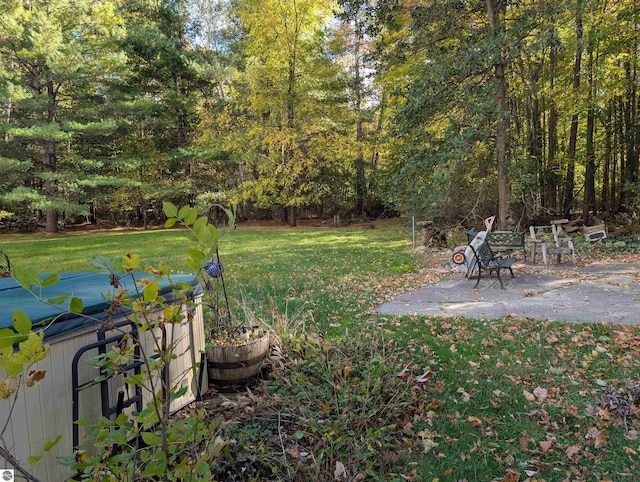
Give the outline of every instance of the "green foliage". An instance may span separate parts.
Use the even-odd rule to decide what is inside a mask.
[[[221,429],[219,420],[207,421],[202,407],[190,410],[185,418],[178,420],[170,420],[167,426],[156,430],[148,428],[158,421],[152,410],[147,409],[139,414],[128,416],[122,414],[114,420],[104,420],[94,428],[90,440],[91,446],[98,449],[98,455],[89,455],[84,450],[62,461],[80,471],[87,480],[113,481],[148,481],[155,480],[159,477],[168,481],[213,481],[212,470],[215,466],[214,461],[219,458],[227,443],[220,435]],[[140,380],[128,379],[129,383],[138,384]]]
[[[219,244],[224,235],[228,233],[229,229],[235,228],[236,211],[236,207],[228,208],[221,207],[226,217],[225,225],[228,229],[223,228],[219,228],[215,225],[210,223],[206,216],[199,216],[197,209],[186,205],[178,209],[172,202],[163,202],[163,210],[167,218],[165,225],[166,229],[172,227],[179,223],[191,231],[194,247],[187,248],[187,265],[191,268],[197,271],[203,269],[206,264],[215,259],[218,259],[218,252]]]
[[[86,158],[93,160],[104,156],[84,148],[98,137],[113,132],[114,121],[103,121],[105,98],[95,94],[104,92],[108,74],[117,75],[124,60],[115,47],[114,39],[118,37],[121,20],[115,12],[115,4],[109,0],[80,4],[66,0],[54,0],[45,4],[39,1],[20,4],[2,1],[4,23],[0,27],[0,92],[3,105],[8,105],[2,130],[6,135],[0,154],[17,162],[30,165],[30,169],[23,170],[21,179],[11,178],[11,182],[4,186],[0,194],[7,194],[2,200],[22,218],[47,212],[47,229],[57,230],[57,213],[86,214],[87,192],[75,181],[90,176],[92,172],[81,161]]]
[[[224,267],[220,260],[219,245],[223,236],[236,227],[236,206],[226,208],[220,205],[213,205],[208,212],[208,216],[199,216],[197,209],[189,206],[184,206],[179,209],[173,204],[165,201],[163,207],[167,220],[164,227],[172,227],[179,223],[191,232],[191,244],[185,248],[187,266],[194,271],[204,289],[202,300],[205,316],[208,322],[206,327],[210,332],[213,343],[227,344],[232,340],[237,341],[243,339],[241,335],[251,336],[251,333],[263,335],[262,331],[246,331],[254,327],[247,322],[252,313],[247,313],[237,319],[233,316],[225,282]],[[218,219],[214,219],[217,213]]]

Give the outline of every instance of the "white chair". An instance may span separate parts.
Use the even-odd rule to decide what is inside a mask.
[[[541,253],[545,267],[548,268],[547,245],[553,238],[553,229],[551,225],[546,226],[529,226],[530,234],[529,244],[531,244],[532,256],[532,263],[536,264],[536,256],[539,251]]]
[[[572,267],[576,265],[575,253],[573,243],[570,237],[563,236],[563,232],[561,226],[556,224],[545,226],[530,226],[530,238],[529,242],[532,246],[532,261],[535,265],[536,255],[539,251],[542,255],[545,268],[548,268],[548,254],[555,254],[557,257],[557,261],[560,265],[562,255],[570,255]]]
[[[556,254],[558,265],[561,261],[561,257],[563,254],[571,256],[571,262],[572,266],[576,266],[576,258],[572,238],[564,235],[561,224],[552,224],[552,228],[555,245],[547,248],[547,252],[550,254]]]

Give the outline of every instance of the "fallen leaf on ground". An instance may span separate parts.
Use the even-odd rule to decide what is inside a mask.
[[[539,444],[543,452],[543,453],[547,453],[551,448],[553,446],[553,442],[551,441],[543,441]]]
[[[590,427],[585,437],[586,439],[593,440],[595,448],[601,448],[605,446],[607,441],[605,433],[601,431],[594,427]]]
[[[501,479],[501,482],[519,482],[521,473],[517,471],[512,469],[508,469],[510,470],[507,470],[507,474]]]
[[[527,401],[532,403],[536,401],[536,396],[530,392],[526,390],[523,390],[523,394],[525,398]]]
[[[544,402],[548,395],[548,390],[540,387],[537,387],[534,391],[533,393],[539,403],[543,403]]]
[[[334,476],[334,480],[339,481],[348,479],[345,467],[341,462],[337,461],[335,465]]]
[[[474,427],[478,427],[482,425],[482,422],[480,418],[473,416],[469,416],[468,419],[469,423]]]
[[[565,451],[566,456],[570,458],[577,454],[581,452],[581,447],[578,445],[573,445],[568,447]]]
[[[427,382],[428,378],[432,375],[432,371],[429,369],[428,369],[420,376],[415,378],[415,382],[419,383],[423,383]]]

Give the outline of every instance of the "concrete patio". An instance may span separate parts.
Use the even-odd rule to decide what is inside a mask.
[[[510,278],[508,271],[502,275],[505,289],[501,289],[496,277],[488,278],[482,277],[478,289],[474,290],[477,271],[471,280],[465,279],[463,272],[457,271],[446,275],[435,284],[426,285],[415,291],[403,294],[379,306],[377,311],[382,314],[397,315],[412,314],[445,317],[459,316],[486,319],[493,319],[511,316],[534,319],[548,319],[571,322],[603,322],[619,324],[640,324],[640,263],[603,263],[579,267],[553,266],[549,269],[534,269],[525,265],[514,269],[515,278]]]

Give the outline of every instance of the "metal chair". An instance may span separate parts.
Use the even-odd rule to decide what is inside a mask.
[[[478,277],[474,289],[478,287],[483,271],[488,272],[490,277],[492,273],[496,273],[501,289],[505,289],[500,274],[501,269],[508,269],[512,278],[515,278],[512,267],[516,260],[515,258],[498,256],[493,253],[485,239],[476,247],[471,244],[469,246],[473,251],[476,262],[475,267],[477,267],[478,273]]]

